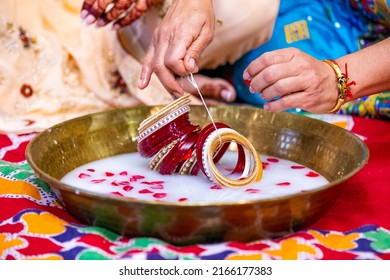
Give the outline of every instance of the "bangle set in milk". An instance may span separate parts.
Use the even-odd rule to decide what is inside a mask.
[[[189,95],[185,95],[169,104],[143,121],[138,128],[139,135],[137,148],[139,153],[142,157],[150,158],[149,169],[156,170],[161,174],[165,175],[174,173],[196,175],[201,170],[209,180],[221,186],[228,187],[242,187],[261,180],[262,174],[262,164],[259,155],[251,143],[245,137],[234,130],[224,123],[211,123],[203,128],[198,125],[192,124],[189,117],[190,107],[190,99]],[[231,143],[237,143],[237,162],[230,176],[225,175],[216,166],[228,149]]]

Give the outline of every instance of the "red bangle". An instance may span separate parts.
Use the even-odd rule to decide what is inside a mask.
[[[247,182],[252,182],[261,178],[261,170],[259,166],[259,158],[252,145],[244,137],[233,130],[227,125],[222,123],[208,124],[201,130],[199,126],[191,124],[189,116],[189,96],[183,96],[160,110],[160,111],[146,119],[140,124],[137,148],[141,156],[145,157],[152,158],[149,164],[149,168],[153,170],[158,170],[162,175],[175,173],[196,175],[201,170],[211,180],[221,184],[223,186],[230,186],[234,187],[241,186]],[[242,174],[238,181],[230,179],[220,173],[215,164],[219,162],[230,146],[231,142],[236,142],[237,146],[237,163],[230,174],[240,173]],[[223,137],[219,147],[217,138],[219,134],[219,130],[223,131]],[[255,167],[251,168],[250,154],[252,154],[255,163]],[[203,162],[203,158],[207,158],[207,163]],[[210,146],[210,151],[205,152]],[[243,183],[239,182],[241,179]]]
[[[183,115],[170,123],[159,129],[155,132],[142,139],[142,141],[138,141],[137,148],[142,157],[150,157],[154,155],[162,148],[170,143],[174,140],[181,137],[184,134],[189,133],[198,127],[191,124],[188,120],[187,116]]]
[[[196,155],[199,168],[206,176],[202,161],[202,150],[205,142],[207,138],[211,133],[215,131],[215,127],[218,129],[225,128],[230,128],[229,126],[223,123],[215,123],[215,126],[211,124],[207,125],[200,133],[198,141],[196,147]],[[237,153],[238,151],[237,163],[233,170],[230,174],[240,173],[244,170],[245,162],[245,158],[244,150],[241,144],[237,143]],[[213,162],[215,163],[219,162],[222,157],[226,152],[230,145],[230,143],[225,143],[217,152],[213,158]]]
[[[160,170],[160,173],[164,175],[168,174],[172,174],[175,170],[178,164],[182,162],[191,157],[192,153],[192,149],[196,143],[198,136],[198,130],[194,130],[194,131],[188,134],[184,135],[172,149],[168,152],[167,156],[163,159]]]
[[[215,128],[219,129],[220,128],[229,128],[229,126],[223,123],[218,122],[214,124],[209,124],[202,129],[199,135],[198,140],[196,144],[196,156],[198,165],[200,170],[206,175],[205,171],[202,164],[202,151],[203,145],[209,135],[214,131],[215,131]],[[229,147],[229,143],[223,145],[214,157],[214,162],[218,162]]]

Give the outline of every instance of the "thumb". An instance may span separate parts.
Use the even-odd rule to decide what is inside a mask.
[[[198,64],[201,56],[203,52],[209,44],[209,42],[202,40],[199,37],[197,40],[193,41],[193,42],[189,47],[184,58],[184,65],[187,71],[192,73],[197,72],[199,71],[199,67]]]

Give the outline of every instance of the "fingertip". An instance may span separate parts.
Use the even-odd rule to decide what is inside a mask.
[[[172,92],[171,95],[173,99],[174,100],[178,99],[183,95],[178,92]]]
[[[170,93],[173,98],[174,96],[176,100],[184,95],[184,90],[179,83],[175,80],[174,80],[169,83],[164,84],[164,86],[169,93]]]
[[[95,16],[94,16],[90,14],[86,17],[85,22],[86,23],[84,24],[89,25],[96,21],[96,20]]]
[[[151,74],[148,67],[144,65],[142,68],[140,76],[138,83],[138,88],[142,89],[146,88],[149,83]]]
[[[88,14],[88,11],[86,10],[82,10],[80,13],[80,18],[83,20],[85,20]]]
[[[229,102],[233,102],[235,100],[235,96],[234,92],[233,92],[229,90],[224,89],[222,90],[221,91],[221,96],[224,101]]]
[[[189,58],[188,63],[188,65],[192,71],[193,70],[198,67],[197,66],[196,62],[194,58]]]
[[[187,71],[191,73],[195,73],[199,71],[199,67],[198,66],[195,58],[191,56],[187,55],[185,59],[185,67]]]
[[[138,87],[139,89],[143,89],[146,88],[149,82],[149,81],[146,76],[141,75],[141,76],[138,82]]]
[[[245,83],[249,86],[250,84],[250,82],[252,79],[251,75],[249,74],[247,70],[244,70],[243,75],[242,77]]]
[[[102,27],[106,25],[105,21],[103,19],[99,19],[96,24],[96,27]]]
[[[116,24],[113,24],[112,29],[115,31],[119,30],[122,26],[118,23],[114,23]]]

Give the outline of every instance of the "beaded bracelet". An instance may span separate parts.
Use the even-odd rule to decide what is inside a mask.
[[[337,112],[341,107],[344,103],[347,96],[348,97],[352,98],[353,96],[351,92],[350,86],[355,85],[357,85],[355,81],[348,82],[349,80],[347,66],[347,62],[345,65],[345,70],[346,70],[345,74],[343,73],[342,72],[339,66],[336,61],[328,59],[329,60],[323,60],[323,62],[327,63],[334,71],[336,74],[338,81],[338,88],[339,90],[338,99],[335,105],[329,112],[332,113]]]

